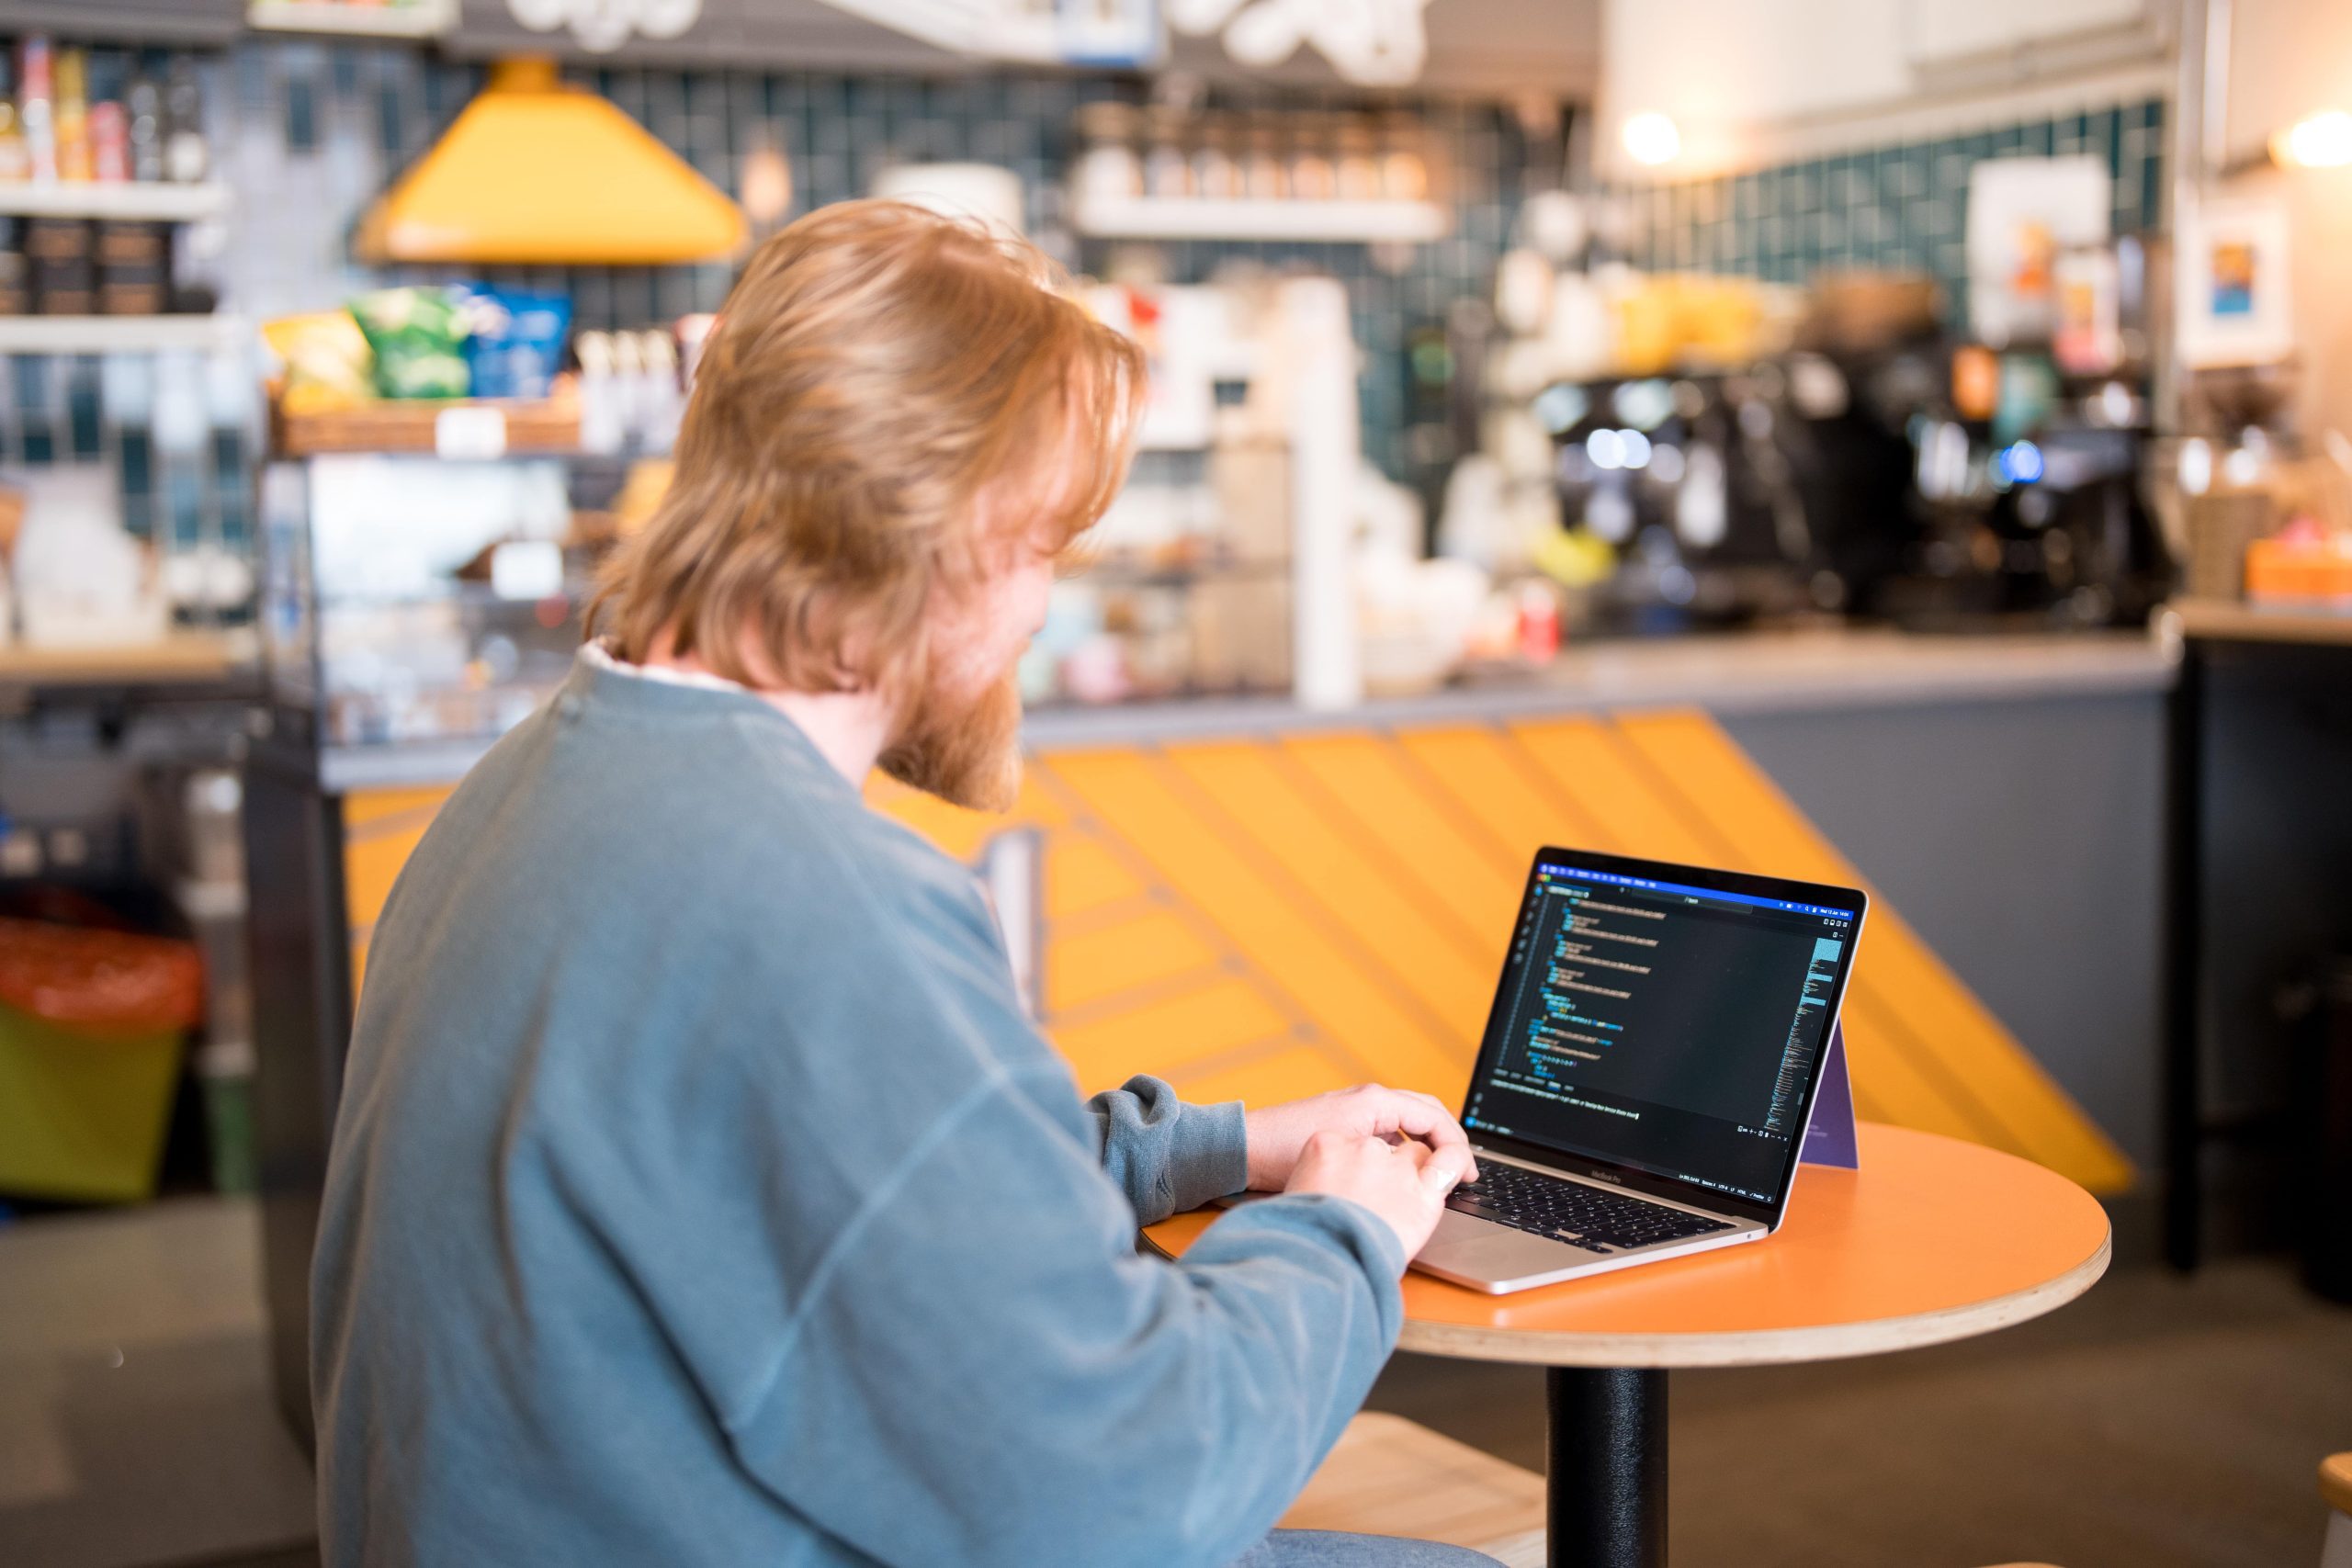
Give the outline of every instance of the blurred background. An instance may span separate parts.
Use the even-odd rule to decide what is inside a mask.
[[[1861,1113],[2006,1147],[2089,1186],[2116,1222],[2119,1273],[2068,1315],[1994,1344],[1792,1374],[1695,1373],[1678,1383],[1676,1533],[1694,1560],[2268,1563],[2317,1560],[2311,1461],[2352,1443],[2352,10],[2323,0],[0,0],[0,1562],[47,1566],[311,1562],[302,1325],[313,1199],[370,923],[408,852],[470,761],[564,678],[596,562],[659,505],[696,357],[747,248],[815,207],[876,194],[927,202],[1035,243],[1153,366],[1141,454],[1023,666],[1033,775],[1003,823],[876,793],[990,886],[1031,1006],[1088,1091],[1148,1067],[1196,1098],[1274,1099],[1372,1076],[1457,1094],[1528,850],[1546,840],[1870,883],[1883,905],[1847,1021]],[[1541,1463],[1532,1374],[1401,1359],[1375,1399],[1510,1458]],[[1903,1422],[1909,1472],[1870,1437]]]

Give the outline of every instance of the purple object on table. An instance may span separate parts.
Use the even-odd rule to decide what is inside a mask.
[[[1848,1169],[1859,1168],[1859,1150],[1852,1098],[1841,1024],[1833,1031],[1801,1156],[1801,1163]]]

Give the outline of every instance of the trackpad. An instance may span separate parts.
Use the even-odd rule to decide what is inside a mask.
[[[1534,1235],[1449,1210],[1442,1216],[1430,1242],[1416,1255],[1415,1263],[1484,1279],[1507,1280],[1572,1265],[1580,1255],[1579,1250],[1558,1241]]]

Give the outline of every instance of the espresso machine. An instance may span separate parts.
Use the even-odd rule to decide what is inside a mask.
[[[2152,435],[2145,392],[2133,377],[2067,375],[2041,350],[1960,344],[1950,353],[1949,392],[1922,405],[1911,423],[1914,502],[1921,527],[1905,569],[1882,582],[1874,613],[1921,629],[1964,629],[2000,626],[2079,627],[2141,624],[2170,588],[2174,567],[2142,491],[2143,465]]]
[[[1537,398],[1536,412],[1555,437],[1563,515],[1617,551],[1617,569],[1589,593],[1594,631],[1663,632],[1826,613],[1947,632],[2140,624],[2169,587],[2173,567],[2140,490],[2141,466],[2151,434],[2143,380],[2122,369],[2093,376],[2062,370],[2044,346],[1993,351],[1929,329],[1860,341],[1828,333],[1733,372],[1553,386]]]

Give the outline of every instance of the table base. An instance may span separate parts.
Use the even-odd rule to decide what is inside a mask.
[[[1547,1559],[1553,1568],[1664,1568],[1667,1562],[1668,1374],[1664,1370],[1555,1367],[1547,1371]]]

